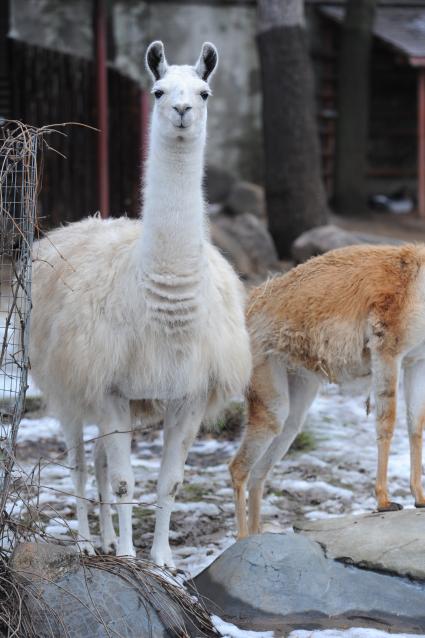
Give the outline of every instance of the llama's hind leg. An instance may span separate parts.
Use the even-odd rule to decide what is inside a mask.
[[[372,369],[376,411],[376,426],[378,453],[377,472],[375,490],[378,511],[392,511],[402,509],[400,504],[390,501],[388,491],[388,463],[390,447],[396,422],[397,392],[400,364],[400,360],[389,355],[385,356],[381,353],[372,352]]]
[[[289,412],[289,398],[286,365],[275,358],[270,357],[257,367],[254,371],[248,396],[248,419],[241,446],[229,466],[234,491],[236,520],[239,539],[246,537],[248,533],[248,526],[246,516],[246,484],[252,468],[267,449],[271,442],[283,427]]]
[[[170,519],[176,494],[183,480],[185,462],[190,448],[199,430],[206,408],[206,400],[199,399],[191,403],[171,402],[167,407],[164,423],[164,444],[157,490],[158,496],[154,539],[151,554],[153,560],[157,565],[175,568],[169,543],[169,531]]]
[[[282,432],[273,439],[265,453],[257,462],[252,470],[248,483],[249,493],[249,503],[248,510],[249,514],[248,527],[250,534],[260,533],[260,514],[265,482],[270,471],[274,466],[285,455],[304,423],[307,412],[315,397],[320,386],[319,381],[312,375],[291,374],[288,379],[289,397],[289,413]]]
[[[103,438],[96,440],[94,452],[95,472],[98,490],[99,502],[99,515],[102,551],[106,553],[116,552],[117,546],[117,540],[112,521],[112,512],[111,508],[112,494],[109,476],[106,450]]]
[[[90,539],[90,534],[88,518],[88,502],[86,499],[86,487],[87,475],[84,443],[83,434],[83,425],[81,421],[63,414],[61,421],[62,427],[67,449],[68,461],[76,499],[76,511],[78,523],[79,543],[80,549],[88,553],[93,553],[94,549]]]
[[[425,507],[425,497],[422,485],[422,459],[423,431],[425,423],[425,398],[424,393],[425,371],[425,361],[422,360],[413,365],[406,368],[404,375],[404,386],[407,414],[407,422],[409,435],[410,451],[410,485],[412,494],[415,500],[415,506],[421,508]]]
[[[132,518],[134,486],[134,476],[131,463],[131,426],[129,400],[117,395],[111,395],[105,400],[100,430],[105,448],[112,491],[115,497],[119,523],[119,538],[117,550],[117,555],[135,556],[132,537]]]

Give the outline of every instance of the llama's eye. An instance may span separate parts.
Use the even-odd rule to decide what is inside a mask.
[[[206,101],[208,99],[209,95],[207,91],[202,91],[200,95],[203,100]]]
[[[154,93],[156,99],[159,99],[164,93],[164,92],[160,90],[156,90]]]

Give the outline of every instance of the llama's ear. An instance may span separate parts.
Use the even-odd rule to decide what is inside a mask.
[[[205,81],[209,81],[209,79],[215,71],[217,67],[218,61],[218,53],[216,48],[213,44],[209,42],[205,42],[202,47],[200,56],[195,66],[195,69],[199,76]]]
[[[146,68],[150,73],[155,82],[156,81],[163,77],[167,70],[168,66],[165,56],[163,43],[160,41],[153,41],[149,46],[146,53]]]

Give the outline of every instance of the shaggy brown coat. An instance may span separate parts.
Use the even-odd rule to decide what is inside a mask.
[[[301,426],[308,408],[321,382],[343,383],[363,377],[372,382],[375,395],[378,443],[378,468],[376,491],[379,510],[394,509],[399,505],[390,502],[387,489],[387,468],[389,448],[396,417],[396,392],[401,364],[413,370],[423,365],[425,356],[425,246],[406,245],[401,247],[377,246],[356,246],[335,250],[310,260],[287,273],[266,282],[252,291],[248,302],[247,319],[254,359],[254,370],[248,396],[249,418],[242,446],[231,464],[240,536],[247,535],[244,487],[252,468],[256,467],[250,480],[250,532],[258,532],[260,501],[267,472],[288,448]],[[408,411],[412,459],[412,488],[417,506],[425,506],[425,500],[421,484],[421,461],[422,431],[425,418],[425,399],[418,401],[417,382],[409,382],[411,398]],[[282,429],[291,428],[290,434],[281,433]]]

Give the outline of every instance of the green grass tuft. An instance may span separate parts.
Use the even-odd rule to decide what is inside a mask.
[[[312,433],[307,431],[303,431],[298,434],[291,446],[289,452],[310,451],[316,448],[316,442],[315,438]]]

